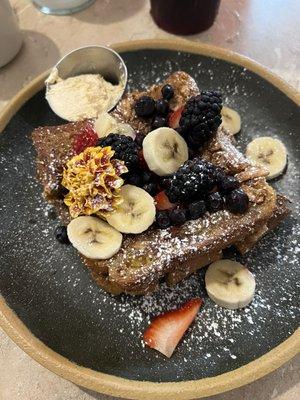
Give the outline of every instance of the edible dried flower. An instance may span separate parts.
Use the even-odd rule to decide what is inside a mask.
[[[81,153],[70,159],[66,164],[63,173],[62,185],[70,191],[65,197],[64,202],[69,207],[70,215],[74,218],[80,215],[87,215],[96,214],[103,217],[106,213],[114,211],[122,201],[120,194],[120,189],[124,182],[120,175],[128,171],[122,160],[112,159],[114,152],[110,146],[104,147],[97,147],[88,147]]]

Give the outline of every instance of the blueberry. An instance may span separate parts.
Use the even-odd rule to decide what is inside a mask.
[[[190,219],[194,220],[199,218],[203,216],[205,214],[206,210],[206,206],[204,201],[202,200],[198,200],[200,201],[196,201],[190,204],[189,204],[188,208],[190,216]]]
[[[166,85],[164,85],[161,90],[162,95],[165,100],[170,100],[174,95],[174,91],[172,86],[168,84]]]
[[[151,196],[155,196],[157,192],[157,185],[154,183],[148,183],[144,185],[143,188],[146,192],[148,192]]]
[[[212,189],[215,187],[216,183],[215,178],[213,176],[209,175],[206,176],[207,180],[206,185],[208,186],[206,186],[208,191],[214,190]]]
[[[156,222],[159,228],[165,229],[171,226],[171,222],[169,216],[167,212],[159,211],[158,211],[156,215]]]
[[[187,210],[183,209],[173,209],[175,210],[171,210],[169,215],[171,221],[174,225],[179,226],[183,224],[187,221]]]
[[[210,212],[215,212],[220,210],[223,209],[224,202],[222,197],[220,193],[219,192],[215,192],[210,194],[209,195],[207,198],[207,206]]]
[[[67,233],[67,228],[64,226],[57,226],[55,230],[55,237],[60,243],[65,244],[69,244],[70,242]]]
[[[153,119],[152,124],[152,129],[155,129],[166,126],[167,124],[166,118],[165,118],[161,116],[157,116]]]
[[[127,183],[137,186],[141,186],[142,184],[142,177],[140,173],[127,173],[124,177]]]
[[[164,99],[160,99],[156,101],[156,108],[157,114],[164,116],[168,113],[169,109],[169,105],[167,101]]]
[[[219,179],[218,182],[218,189],[223,193],[227,193],[239,187],[239,183],[235,177],[231,176],[225,176],[223,179]]]
[[[145,184],[150,182],[152,176],[151,172],[147,171],[143,171],[142,174],[142,180],[144,184],[145,182]]]
[[[154,99],[149,96],[141,96],[136,102],[134,106],[135,111],[137,116],[140,117],[148,117],[152,116],[155,110],[155,103]]]
[[[54,208],[49,209],[46,213],[46,216],[51,220],[55,220],[57,218],[57,214]]]
[[[243,189],[239,188],[234,190],[227,194],[225,198],[225,202],[227,209],[233,213],[237,214],[241,214],[246,212],[248,210],[249,206],[249,198],[247,194],[245,193]]]
[[[69,190],[60,184],[57,189],[58,190],[54,190],[53,193],[55,193],[59,198],[63,199],[69,192]]]

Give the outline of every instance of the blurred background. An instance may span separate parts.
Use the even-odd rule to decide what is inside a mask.
[[[61,56],[75,48],[91,44],[109,44],[122,41],[155,38],[183,38],[197,42],[203,42],[223,47],[247,56],[262,64],[280,76],[297,89],[300,89],[300,26],[299,22],[300,10],[300,0],[202,0],[201,5],[205,18],[201,18],[200,13],[189,12],[188,5],[192,0],[152,0],[152,15],[150,15],[150,0],[35,0],[35,5],[30,0],[0,0],[0,111],[17,92],[39,74],[53,66]],[[85,391],[51,373],[33,361],[12,343],[8,337],[0,329],[0,400],[70,400],[105,400],[109,397]],[[267,400],[271,399],[284,400],[296,400],[300,398],[299,371],[300,364],[299,358],[293,360],[274,373],[250,385],[226,394],[212,397],[211,400]],[[180,6],[184,5],[187,19],[181,18],[183,10]],[[64,14],[73,11],[67,15],[48,15],[44,13]],[[10,4],[16,17],[11,14]]]
[[[128,40],[135,40],[149,38],[166,38],[176,36],[159,28],[154,21],[150,14],[150,0],[97,0],[83,11],[66,16],[46,15],[42,13],[28,0],[9,0],[16,13],[22,33],[23,45],[17,57],[10,63],[0,69],[0,106],[8,100],[23,86],[38,74],[53,66],[63,54],[75,48],[89,44],[108,44]],[[213,26],[209,29],[200,33],[183,37],[193,41],[199,41],[212,44],[230,49],[254,59],[286,79],[292,85],[299,88],[299,46],[300,28],[299,24],[300,6],[300,0],[223,0],[220,4],[219,12]],[[40,2],[46,4],[46,0]]]

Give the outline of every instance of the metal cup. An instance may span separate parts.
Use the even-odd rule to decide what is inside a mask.
[[[108,47],[97,45],[90,45],[92,46],[81,47],[69,53],[62,58],[58,62],[54,67],[57,71],[60,78],[64,79],[83,74],[99,74],[106,80],[113,84],[117,84],[121,83],[123,89],[120,93],[120,95],[112,106],[108,111],[111,111],[116,105],[122,97],[126,87],[127,81],[127,68],[124,61],[118,53]],[[46,80],[46,91],[48,91],[52,83]]]

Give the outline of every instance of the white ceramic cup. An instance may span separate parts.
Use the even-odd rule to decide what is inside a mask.
[[[22,35],[18,25],[17,19],[12,9],[8,0],[0,0],[0,68],[6,64],[14,58],[19,51],[21,47],[22,43]]]

